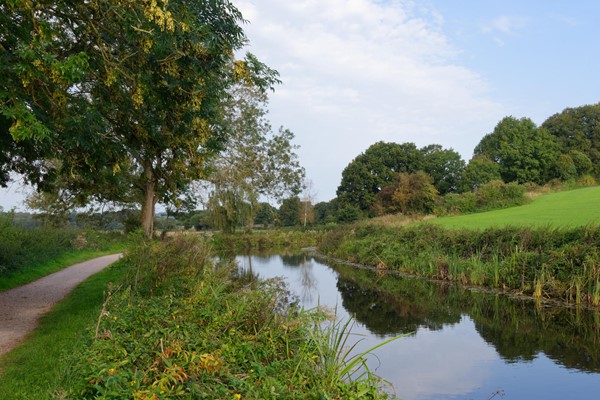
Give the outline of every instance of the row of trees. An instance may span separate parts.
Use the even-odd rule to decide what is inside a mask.
[[[482,138],[474,150],[474,157],[466,164],[457,152],[435,144],[419,148],[413,143],[375,143],[349,163],[343,172],[336,198],[330,202],[317,204],[315,208],[316,220],[320,222],[344,222],[362,217],[394,213],[431,213],[440,202],[437,197],[476,191],[491,182],[522,184],[529,183],[540,185],[556,180],[567,181],[588,177],[587,182],[594,182],[600,175],[600,103],[565,110],[550,117],[539,127],[528,118],[505,117],[496,126],[492,132]]]
[[[13,173],[22,174],[27,181],[43,191],[53,193],[53,199],[74,206],[110,202],[124,205],[141,204],[141,224],[146,234],[152,235],[156,202],[177,208],[189,197],[195,181],[206,178],[214,187],[213,209],[221,208],[229,221],[227,196],[241,197],[252,207],[258,195],[277,182],[273,177],[288,174],[284,183],[270,193],[276,198],[298,192],[296,178],[304,173],[293,157],[292,134],[285,130],[269,137],[270,128],[262,125],[260,104],[264,104],[266,92],[278,82],[277,74],[248,53],[243,61],[233,57],[247,42],[240,25],[245,21],[239,11],[227,0],[133,0],[129,1],[107,0],[40,2],[15,0],[0,3],[0,175],[0,185],[6,185]],[[246,151],[244,157],[256,157],[248,161],[247,168],[270,170],[271,176],[248,177],[245,171],[228,169],[229,164],[237,163],[234,147],[242,145],[250,147],[257,152]],[[225,149],[229,151],[219,159],[212,158]],[[242,102],[253,103],[244,108],[238,105]],[[238,182],[235,189],[227,180]]]

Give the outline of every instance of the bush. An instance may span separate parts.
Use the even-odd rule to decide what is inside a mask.
[[[469,213],[487,211],[495,209],[506,208],[525,204],[528,200],[526,195],[526,186],[512,182],[507,184],[499,180],[493,180],[483,185],[474,191],[457,194],[450,194],[443,196],[435,212],[440,215],[448,215]]]

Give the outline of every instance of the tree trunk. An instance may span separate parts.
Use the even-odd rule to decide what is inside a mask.
[[[143,192],[144,197],[142,206],[141,219],[141,226],[147,238],[152,238],[153,234],[154,223],[155,205],[156,201],[155,196],[155,183],[152,169],[150,163],[146,163],[144,167],[143,177],[144,175]]]

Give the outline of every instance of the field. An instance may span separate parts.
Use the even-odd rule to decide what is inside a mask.
[[[542,195],[536,198],[527,205],[481,213],[441,218],[427,221],[447,228],[484,229],[494,227],[512,226],[529,227],[573,227],[593,225],[597,225],[600,220],[600,186],[592,187]]]

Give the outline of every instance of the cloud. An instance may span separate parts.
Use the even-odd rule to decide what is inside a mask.
[[[342,169],[355,157],[376,141],[414,142],[420,146],[435,143],[454,148],[468,158],[481,137],[493,128],[490,119],[495,122],[502,117],[501,106],[490,99],[486,82],[481,76],[456,62],[460,52],[455,49],[443,33],[443,16],[434,10],[415,9],[406,1],[344,0],[298,0],[291,2],[275,0],[241,0],[234,3],[251,23],[244,28],[250,40],[250,50],[264,62],[280,72],[283,83],[271,97],[271,119],[274,126],[284,125],[296,133],[300,157],[322,200],[332,199],[340,182]]]
[[[482,33],[499,33],[507,35],[514,36],[518,34],[527,24],[527,18],[522,17],[518,16],[499,16],[483,26],[482,27]]]

